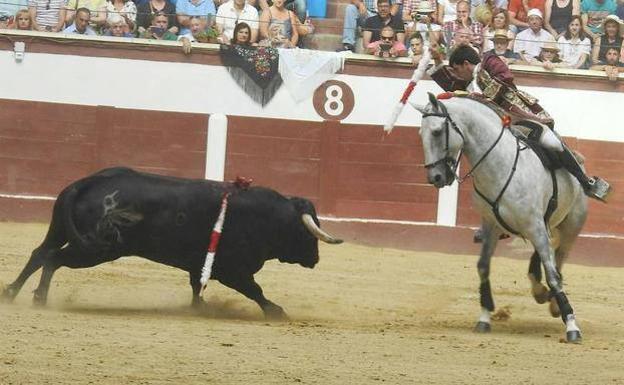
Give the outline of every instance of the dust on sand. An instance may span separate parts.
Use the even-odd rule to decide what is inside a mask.
[[[250,384],[297,383],[320,384],[368,383],[465,384],[624,384],[624,269],[567,265],[564,269],[566,288],[584,334],[583,345],[560,344],[564,331],[562,320],[549,317],[547,306],[534,304],[525,275],[529,262],[496,257],[492,266],[492,290],[500,309],[512,309],[505,321],[494,321],[489,336],[471,332],[479,313],[476,256],[423,253],[348,245],[321,247],[321,263],[313,270],[272,261],[256,276],[267,297],[284,307],[292,320],[285,322],[266,322],[255,304],[233,291],[211,281],[205,296],[210,306],[200,313],[189,309],[191,292],[186,273],[137,258],[129,258],[84,270],[60,269],[54,277],[47,308],[34,308],[30,302],[40,274],[33,275],[13,304],[0,304],[0,384]],[[13,281],[46,231],[46,225],[0,223],[0,282],[7,284]]]

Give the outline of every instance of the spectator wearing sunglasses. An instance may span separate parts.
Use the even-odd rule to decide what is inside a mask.
[[[150,27],[153,16],[156,12],[163,12],[168,18],[169,31],[176,35],[179,30],[177,26],[176,12],[176,8],[174,4],[167,0],[150,0],[141,2],[137,7],[137,15],[136,22],[139,33],[143,32]]]
[[[244,22],[248,24],[251,29],[251,42],[253,43],[257,41],[259,27],[258,22],[259,17],[258,12],[253,6],[247,4],[245,0],[229,0],[219,6],[216,19],[216,25],[221,43],[229,44],[233,36],[234,29],[239,22]]]
[[[365,30],[363,34],[363,46],[368,47],[371,42],[375,42],[381,40],[381,32],[384,27],[389,26],[392,28],[395,40],[403,44],[405,37],[404,26],[401,17],[396,17],[391,14],[391,5],[389,0],[377,0],[377,6],[378,14],[368,18],[365,23]]]
[[[394,58],[402,56],[407,56],[407,50],[405,46],[402,42],[397,41],[395,30],[390,26],[386,26],[381,29],[379,40],[369,43],[366,47],[369,54],[383,58]]]
[[[65,22],[66,15],[65,0],[30,0],[28,3],[29,10],[33,24],[33,30],[53,32],[58,32],[62,30]]]

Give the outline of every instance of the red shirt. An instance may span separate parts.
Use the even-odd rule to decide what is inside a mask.
[[[518,20],[527,23],[527,14],[522,4],[522,0],[510,0],[508,7],[508,12],[515,12],[515,18]],[[545,8],[545,0],[528,0],[529,9],[538,8],[542,13],[544,16]]]

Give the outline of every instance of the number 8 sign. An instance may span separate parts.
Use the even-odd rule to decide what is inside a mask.
[[[352,89],[346,83],[339,81],[331,80],[324,83],[316,89],[313,98],[313,104],[316,111],[320,116],[326,120],[343,120],[353,111],[354,105],[354,95]]]

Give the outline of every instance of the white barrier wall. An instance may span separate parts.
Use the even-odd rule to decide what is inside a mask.
[[[91,105],[103,105],[125,108],[201,113],[220,113],[232,115],[315,121],[323,120],[314,109],[311,98],[295,104],[285,87],[281,88],[270,103],[264,108],[252,102],[230,77],[225,68],[221,66],[137,60],[101,58],[83,56],[28,53],[28,49],[22,62],[16,62],[12,52],[0,50],[0,98]],[[541,87],[522,87],[535,96],[557,121],[557,129],[562,135],[585,139],[624,142],[624,132],[622,124],[612,118],[624,105],[624,93]],[[353,91],[355,102],[353,112],[342,122],[358,124],[383,124],[407,84],[406,79],[345,75],[338,75],[336,79],[345,82]],[[433,81],[420,81],[411,98],[418,103],[426,104],[426,92],[440,93],[441,89]],[[408,107],[403,111],[397,125],[416,126],[420,125],[420,115]]]

